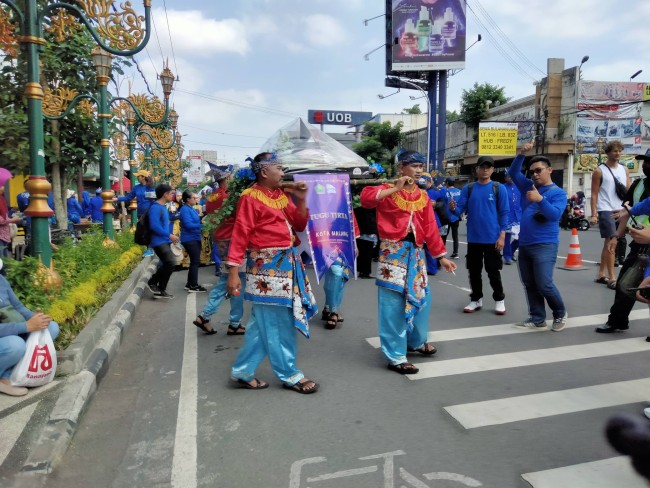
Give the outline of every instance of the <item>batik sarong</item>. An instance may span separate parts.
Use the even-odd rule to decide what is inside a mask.
[[[309,339],[309,332],[308,319],[318,312],[317,305],[303,264],[294,247],[287,249],[277,249],[273,248],[254,251],[250,251],[247,263],[246,283],[244,298],[260,304],[273,305],[288,307],[292,309],[294,320],[294,326]]]
[[[419,310],[423,306],[426,296],[429,292],[425,256],[423,249],[417,247],[414,243],[406,241],[381,241],[378,263],[376,284],[399,293],[405,296],[405,315],[408,331],[412,331],[414,326],[413,320]]]

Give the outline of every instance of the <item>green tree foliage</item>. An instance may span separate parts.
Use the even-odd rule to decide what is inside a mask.
[[[402,110],[402,114],[413,114],[417,115],[418,114],[422,114],[422,112],[419,104],[416,104],[409,108],[405,108]]]
[[[475,83],[473,87],[469,90],[463,90],[461,98],[461,107],[460,118],[470,127],[477,128],[480,121],[486,118],[488,109],[487,100],[491,101],[491,106],[505,103],[509,100],[504,93],[505,88],[487,83],[481,84]]]
[[[388,121],[382,123],[374,122],[369,122],[364,125],[364,134],[359,143],[353,145],[353,150],[358,154],[365,159],[370,158],[386,167],[390,166],[394,154],[402,139],[401,129],[403,124],[399,122],[394,126]]]
[[[455,122],[460,120],[461,116],[455,111],[451,111],[447,110],[446,113],[446,117],[447,123]]]

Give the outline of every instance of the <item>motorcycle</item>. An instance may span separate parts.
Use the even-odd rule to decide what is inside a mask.
[[[577,206],[573,206],[570,202],[566,207],[564,212],[560,220],[560,227],[566,230],[575,228],[581,231],[587,231],[590,227],[590,223],[585,216],[584,208]]]

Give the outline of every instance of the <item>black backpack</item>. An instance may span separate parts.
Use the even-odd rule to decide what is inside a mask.
[[[151,231],[149,227],[149,208],[143,215],[139,218],[137,223],[134,235],[134,242],[139,245],[148,246],[150,245],[152,239],[152,235]]]
[[[447,203],[446,199],[441,197],[435,201],[434,210],[440,222],[440,225],[443,226],[450,224],[449,212]]]

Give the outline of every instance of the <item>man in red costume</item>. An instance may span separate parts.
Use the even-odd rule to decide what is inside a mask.
[[[388,368],[401,374],[416,374],[419,370],[406,359],[407,350],[418,352],[424,355],[433,355],[436,351],[435,345],[427,342],[428,328],[428,317],[431,305],[431,294],[429,289],[424,250],[425,243],[431,254],[447,272],[454,272],[456,264],[445,258],[446,249],[438,230],[432,204],[426,192],[417,187],[416,183],[422,174],[424,167],[422,154],[410,152],[404,152],[398,155],[398,169],[400,176],[393,185],[387,184],[364,188],[361,194],[361,203],[364,208],[376,208],[378,230],[381,241],[377,274],[379,317],[379,334],[383,353],[389,361]]]
[[[231,379],[237,386],[249,389],[262,389],[268,387],[268,383],[255,378],[255,370],[267,354],[272,368],[285,388],[304,394],[315,393],[320,385],[306,378],[296,366],[296,328],[309,338],[308,319],[317,312],[316,303],[300,257],[294,245],[294,231],[303,231],[310,216],[306,204],[306,190],[294,189],[295,205],[280,187],[284,175],[280,161],[272,153],[261,153],[254,158],[251,167],[256,176],[256,184],[242,192],[237,206],[235,223],[226,263],[229,269],[227,283],[228,295],[240,294],[241,282],[238,272],[248,249],[245,298],[253,302],[251,316],[247,324],[244,344],[232,366]]]

